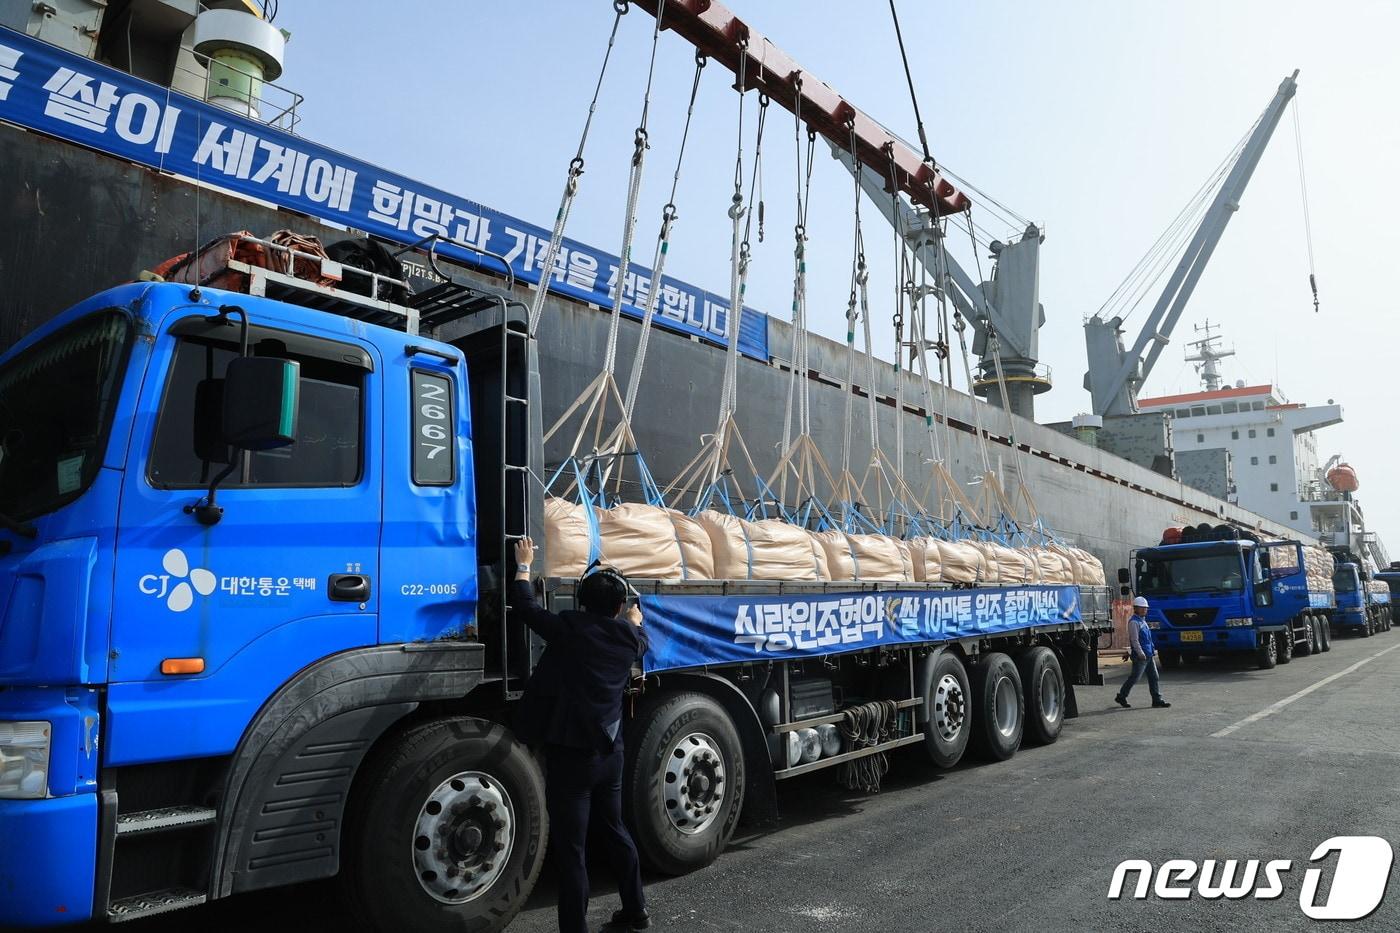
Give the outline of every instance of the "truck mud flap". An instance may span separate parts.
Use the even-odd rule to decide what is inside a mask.
[[[441,642],[355,649],[313,663],[278,690],[253,720],[234,755],[222,800],[209,897],[213,897],[332,876],[339,870],[340,841],[345,807],[357,769],[379,736],[425,701],[464,697],[481,680],[484,650],[478,643]]]

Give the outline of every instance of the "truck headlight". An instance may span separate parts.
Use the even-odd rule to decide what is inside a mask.
[[[0,798],[36,799],[47,797],[47,791],[51,736],[51,723],[44,721],[27,722],[0,722]]]
[[[1252,625],[1252,619],[1245,617],[1226,618],[1224,622],[1226,627],[1244,627]]]
[[[1147,623],[1149,628],[1153,630],[1159,630],[1161,627],[1161,621],[1149,619]]]

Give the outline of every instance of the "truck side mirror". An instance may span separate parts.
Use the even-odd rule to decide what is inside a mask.
[[[243,450],[262,451],[288,446],[295,442],[299,400],[300,366],[296,361],[264,357],[240,357],[229,361],[224,379],[222,405],[222,434],[227,444]]]
[[[242,458],[234,455],[234,451],[261,451],[285,447],[295,442],[299,404],[300,364],[294,361],[272,357],[252,357],[249,353],[249,323],[246,311],[235,305],[220,306],[215,322],[226,322],[234,313],[240,317],[240,353],[228,362],[223,380],[205,379],[196,390],[196,413],[204,417],[196,441],[196,449],[203,459],[214,460],[223,451],[225,467],[210,480],[206,498],[183,509],[204,525],[213,526],[221,520],[223,509],[216,502],[217,488],[237,467]]]
[[[1120,584],[1130,584],[1130,574],[1128,569],[1124,567],[1117,568],[1117,579]]]
[[[1131,595],[1131,590],[1130,585],[1124,584],[1120,586],[1120,596],[1127,597]]]

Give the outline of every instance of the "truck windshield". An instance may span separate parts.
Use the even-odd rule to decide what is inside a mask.
[[[1333,576],[1333,584],[1334,590],[1342,591],[1351,590],[1357,588],[1358,583],[1354,573],[1350,568],[1344,568],[1336,571]]]
[[[130,317],[116,309],[86,317],[38,342],[0,367],[0,514],[21,521],[49,512],[78,497],[94,479],[102,461],[103,445],[112,419],[115,397],[131,329]]]
[[[1217,554],[1207,556],[1171,558],[1145,558],[1138,561],[1137,591],[1143,595],[1167,595],[1209,591],[1239,592],[1244,586],[1243,568],[1240,556],[1236,554]]]

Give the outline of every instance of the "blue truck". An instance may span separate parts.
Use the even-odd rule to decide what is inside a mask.
[[[0,828],[0,927],[131,920],[260,889],[338,876],[357,920],[380,931],[501,929],[526,900],[542,865],[547,825],[540,765],[510,732],[511,714],[543,645],[508,612],[502,590],[511,542],[527,533],[542,542],[544,447],[538,358],[525,307],[511,295],[447,280],[409,297],[310,281],[229,261],[245,281],[238,291],[152,280],[119,286],[72,307],[0,356]],[[772,820],[780,781],[827,767],[846,779],[869,780],[861,759],[918,744],[938,767],[955,766],[969,745],[991,759],[1009,758],[1022,743],[1050,743],[1076,711],[1074,684],[1098,684],[1096,637],[1110,625],[1108,588],[1091,586],[953,589],[935,584],[849,584],[635,580],[653,643],[628,707],[627,815],[647,864],[668,873],[694,869],[718,857],[739,819]],[[577,580],[540,581],[549,605],[569,607]],[[452,321],[452,343],[423,335]]]
[[[1334,629],[1353,633],[1365,638],[1390,629],[1392,624],[1391,607],[1391,589],[1382,573],[1377,573],[1373,579],[1368,579],[1361,565],[1352,559],[1337,563],[1333,578],[1337,607],[1331,618]]]
[[[1149,599],[1148,621],[1165,664],[1177,664],[1208,654],[1252,652],[1261,670],[1292,661],[1294,654],[1307,655],[1331,649],[1328,619],[1334,608],[1330,591],[1310,585],[1300,541],[1255,541],[1244,537],[1141,548],[1132,552],[1134,592]],[[1128,577],[1126,568],[1119,577]]]

